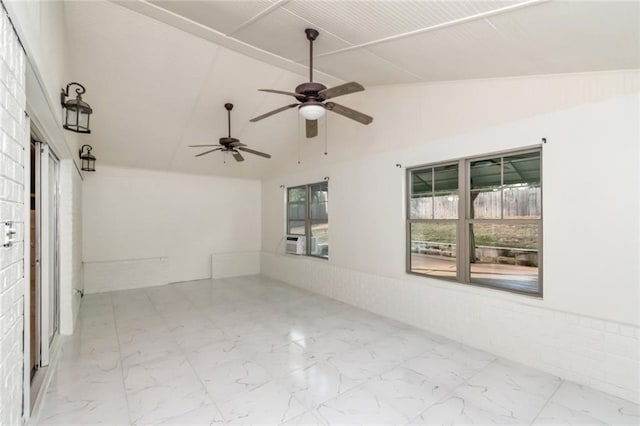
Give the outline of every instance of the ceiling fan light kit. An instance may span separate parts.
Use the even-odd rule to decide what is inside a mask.
[[[244,158],[239,151],[240,151],[256,155],[266,158],[271,158],[271,155],[258,151],[247,148],[247,146],[239,141],[239,139],[231,137],[231,119],[230,114],[234,104],[229,103],[225,103],[224,106],[227,111],[228,117],[228,136],[219,138],[219,144],[189,145],[189,147],[195,147],[199,148],[204,147],[214,147],[211,149],[195,155],[196,158],[214,152],[221,151],[225,153],[231,153],[236,161],[240,162],[244,161]]]
[[[318,102],[319,103],[307,103],[299,107],[299,114],[307,120],[316,120],[323,117],[326,111],[324,105]]]
[[[297,107],[300,115],[306,120],[306,137],[311,138],[317,136],[317,120],[325,115],[328,110],[366,125],[373,121],[373,117],[347,107],[325,100],[365,90],[363,86],[355,82],[349,82],[332,88],[328,88],[322,84],[313,81],[313,43],[319,35],[318,31],[309,27],[305,31],[310,48],[309,82],[300,84],[295,88],[295,92],[291,92],[269,89],[258,89],[261,91],[295,97],[298,102],[287,105],[261,115],[250,120],[251,122],[255,122],[289,109]]]

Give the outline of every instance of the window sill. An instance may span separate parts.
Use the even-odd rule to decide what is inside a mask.
[[[481,284],[473,282],[467,283],[458,281],[454,278],[443,278],[407,271],[405,271],[405,276],[409,278],[412,282],[419,283],[425,283],[436,286],[443,289],[462,291],[466,293],[471,293],[479,295],[484,295],[491,294],[506,299],[514,301],[520,301],[529,300],[538,303],[544,302],[543,293],[529,293]],[[526,299],[521,298],[523,295]]]
[[[301,255],[289,253],[284,252],[286,253],[281,253],[281,255],[289,257],[293,257],[300,258],[315,260],[323,261],[327,261],[330,259],[327,257],[318,256],[310,255]]]

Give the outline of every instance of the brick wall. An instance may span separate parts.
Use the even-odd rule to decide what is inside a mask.
[[[0,225],[0,230],[4,232],[4,222],[12,221],[17,231],[16,241],[11,248],[0,247],[0,425],[14,425],[22,423],[23,366],[23,316],[24,278],[25,184],[25,165],[28,142],[27,120],[24,113],[25,107],[25,55],[4,10],[0,8]]]

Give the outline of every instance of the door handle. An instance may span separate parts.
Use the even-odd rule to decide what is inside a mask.
[[[13,244],[15,236],[17,232],[15,227],[13,227],[13,222],[9,221],[4,222],[4,229],[2,233],[2,246],[6,248],[11,247]]]

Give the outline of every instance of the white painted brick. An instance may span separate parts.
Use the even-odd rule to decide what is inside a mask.
[[[620,331],[619,325],[617,323],[607,322],[605,325],[605,330],[609,333],[619,333]]]
[[[8,248],[0,247],[0,421],[2,425],[22,425],[23,363],[24,275],[23,241],[24,237],[24,174],[25,148],[28,144],[24,113],[26,96],[25,87],[25,57],[14,32],[3,9],[0,9],[0,222],[12,221],[17,231],[16,238],[17,243]]]
[[[637,338],[635,335],[635,328],[627,325],[620,325],[620,334],[623,336],[633,338],[637,340]]]
[[[590,318],[582,317],[583,318],[579,318],[579,325],[584,328],[590,328],[591,326],[591,320]]]
[[[605,336],[606,353],[610,354],[631,359],[631,360],[640,361],[640,347],[637,340],[634,338],[610,333]]]
[[[0,268],[4,269],[6,267],[12,264],[21,260],[23,256],[23,242],[18,242],[9,247],[0,247],[2,251],[2,256],[0,259]]]
[[[19,281],[20,278],[24,276],[24,262],[19,261],[1,270],[0,271],[0,292],[3,292],[11,286],[15,285],[15,283]]]
[[[527,306],[476,294],[462,294],[456,291],[447,291],[435,285],[417,285],[410,279],[391,279],[340,268],[318,261],[263,252],[261,260],[262,274],[390,317],[516,361],[530,365],[566,379],[578,382],[632,401],[640,402],[638,379],[640,373],[639,344],[640,328],[533,306]],[[435,299],[439,303],[428,303]]]
[[[23,204],[1,200],[0,201],[0,217],[4,221],[20,222],[24,222],[23,217],[24,217]]]

